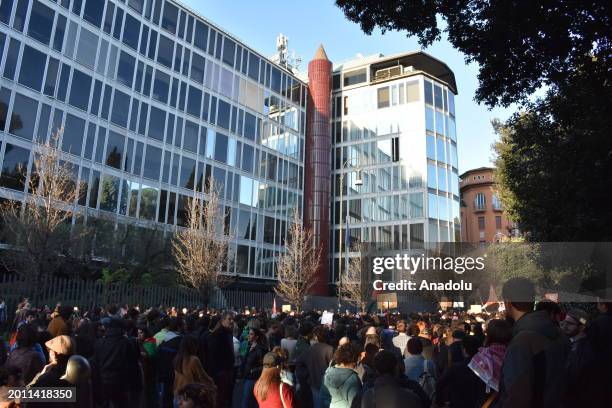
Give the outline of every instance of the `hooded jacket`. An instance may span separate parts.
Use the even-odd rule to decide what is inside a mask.
[[[502,372],[500,382],[500,395],[494,407],[526,407],[551,408],[560,406],[562,393],[559,391],[564,389],[565,367],[570,345],[569,341],[565,335],[550,319],[545,311],[537,311],[526,314],[515,323],[513,330],[513,338],[508,346],[502,367]]]
[[[352,402],[356,395],[360,392],[362,385],[357,374],[353,369],[334,366],[327,369],[324,375],[323,382],[321,389],[321,401],[323,407],[338,408],[346,408],[350,407]]]

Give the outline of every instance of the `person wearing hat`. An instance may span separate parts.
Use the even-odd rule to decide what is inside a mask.
[[[29,386],[38,387],[65,387],[70,386],[68,382],[62,378],[65,374],[68,361],[74,352],[74,342],[72,338],[66,335],[60,335],[49,340],[45,344],[49,352],[49,364],[46,365],[41,372],[36,375]]]
[[[569,386],[565,397],[567,406],[578,406],[580,393],[575,390],[577,384],[582,382],[589,375],[587,367],[589,362],[593,360],[594,355],[593,350],[589,343],[586,332],[586,328],[589,322],[589,316],[583,309],[575,308],[568,311],[564,320],[560,321],[560,326],[563,332],[567,335],[571,342],[570,351],[567,358],[567,382]]]
[[[281,368],[283,363],[282,359],[279,355],[269,351],[263,358],[263,368],[260,376],[255,384],[253,392],[258,404],[259,408],[292,408],[296,405],[294,401],[294,393],[292,387],[281,381]]]

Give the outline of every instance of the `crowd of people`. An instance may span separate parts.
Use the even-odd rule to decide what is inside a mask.
[[[13,319],[4,313],[5,341],[0,342],[0,407],[28,406],[26,401],[10,400],[7,390],[16,387],[75,387],[76,402],[37,403],[32,406],[101,407],[261,408],[436,407],[603,407],[612,405],[612,303],[600,302],[596,316],[581,309],[546,301],[535,302],[534,286],[527,279],[515,278],[503,285],[504,312],[471,314],[459,311],[432,313],[335,314],[332,323],[321,324],[321,312],[274,313],[252,310],[239,312],[132,307],[113,305],[81,312],[76,308],[61,303],[54,310],[34,308],[26,299],[19,304]]]

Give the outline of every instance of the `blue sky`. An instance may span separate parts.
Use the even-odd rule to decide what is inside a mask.
[[[292,1],[264,0],[259,1],[245,0],[220,1],[215,0],[179,0],[243,41],[251,47],[268,57],[275,53],[275,39],[280,32],[289,37],[289,48],[302,58],[301,69],[305,70],[308,62],[314,54],[319,44],[323,44],[330,60],[335,62],[353,58],[359,53],[365,56],[378,53],[387,55],[420,49],[415,38],[408,38],[402,33],[388,32],[384,35],[376,31],[370,36],[363,34],[358,25],[346,20],[340,9],[335,6],[333,1],[321,0],[296,0]],[[495,138],[490,122],[494,118],[507,119],[512,113],[514,108],[489,110],[483,105],[478,105],[473,99],[477,84],[478,69],[475,64],[466,65],[462,54],[454,49],[444,38],[424,51],[447,63],[455,73],[459,94],[456,99],[459,169],[460,173],[473,168],[489,165],[492,157],[491,146]]]

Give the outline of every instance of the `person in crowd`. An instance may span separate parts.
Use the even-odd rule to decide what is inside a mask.
[[[182,337],[179,349],[174,360],[174,382],[173,387],[176,403],[178,405],[178,393],[185,385],[194,383],[205,384],[207,388],[216,394],[217,387],[212,379],[205,371],[197,355],[198,347],[198,340],[195,336],[187,335]]]
[[[73,405],[79,408],[94,408],[91,378],[91,368],[87,359],[80,355],[73,355],[68,360],[65,374],[60,378],[69,383],[76,391],[76,403]]]
[[[27,385],[31,382],[35,375],[41,371],[45,365],[46,361],[43,355],[35,350],[37,332],[31,324],[24,324],[19,327],[17,333],[15,346],[10,353],[5,363],[9,367],[16,367],[20,368],[23,380]]]
[[[567,312],[565,318],[560,324],[561,329],[568,337],[571,343],[570,350],[567,360],[567,382],[571,385],[580,381],[579,377],[585,374],[585,366],[589,364],[593,358],[593,350],[588,341],[586,330],[587,325],[589,321],[589,317],[587,313],[581,309],[575,308]]]
[[[167,322],[165,335],[160,342],[157,343],[156,368],[158,376],[158,391],[161,396],[163,408],[171,406],[174,396],[173,392],[174,374],[174,359],[178,351],[182,338],[183,321],[179,318],[175,317],[170,317]]]
[[[33,387],[65,387],[69,384],[61,378],[65,374],[68,360],[73,355],[75,347],[72,338],[66,335],[59,335],[46,342],[45,345],[49,351],[49,362],[32,380],[29,385]]]
[[[381,350],[376,355],[374,359],[374,366],[379,376],[374,380],[372,386],[366,388],[354,398],[351,404],[351,408],[373,408],[377,407],[394,408],[428,408],[422,405],[421,400],[416,394],[407,388],[402,386],[399,376],[398,359],[393,351]]]
[[[62,335],[71,335],[71,318],[74,310],[72,306],[66,305],[60,305],[57,312],[56,316],[52,318],[51,322],[48,325],[47,330],[50,334],[52,338]]]
[[[546,408],[559,407],[564,386],[566,361],[570,345],[566,335],[553,322],[546,311],[534,311],[535,288],[532,282],[525,278],[512,278],[504,284],[502,292],[507,318],[514,320],[513,337],[507,348],[501,373],[499,396],[493,406],[500,407],[539,407]]]
[[[304,407],[311,407],[313,402],[311,389],[309,383],[307,366],[302,363],[302,358],[305,353],[311,346],[310,339],[312,335],[313,325],[310,321],[302,321],[299,326],[298,331],[298,337],[291,362],[295,366],[296,387],[295,389],[297,398]]]
[[[418,382],[422,374],[426,372],[432,377],[436,378],[436,369],[433,361],[425,359],[422,354],[423,350],[423,345],[418,336],[415,336],[410,338],[407,344],[408,357],[404,358],[405,370],[406,376],[410,379]]]
[[[138,400],[137,396],[142,390],[142,376],[140,371],[138,345],[135,340],[127,337],[124,332],[123,320],[111,317],[108,321],[104,337],[100,338],[96,344],[94,355],[92,359],[96,372],[96,377],[99,381],[98,388],[96,393],[98,401],[104,404],[109,403],[118,408],[134,406],[134,399]]]
[[[253,391],[255,383],[259,378],[263,368],[263,357],[268,351],[265,336],[262,331],[256,328],[251,328],[249,332],[248,339],[250,346],[245,360],[243,389],[242,404],[242,408],[252,408],[257,407],[257,402],[254,396]]]
[[[469,362],[477,352],[480,345],[479,339],[471,335],[466,335],[462,341],[461,344],[465,359],[450,366],[437,383],[436,392],[436,399],[439,404],[443,404],[448,403],[449,408],[470,408],[482,405],[485,398],[485,385],[480,379],[468,366]]]
[[[295,390],[297,384],[296,383],[295,375],[289,368],[288,351],[279,346],[275,346],[271,352],[277,355],[281,362],[280,368],[281,370],[280,374],[281,378],[281,381],[290,386]]]
[[[206,385],[202,384],[188,384],[178,390],[177,394],[178,408],[216,408],[216,397]]]
[[[468,366],[481,380],[485,386],[485,391],[488,395],[486,400],[489,404],[495,400],[498,391],[502,365],[506,351],[507,345],[510,341],[512,337],[512,328],[507,321],[499,319],[492,319],[488,324],[484,347],[480,348],[476,354],[469,361]]]
[[[325,342],[326,338],[326,328],[319,326],[313,330],[312,337],[313,344],[300,357],[299,364],[306,366],[308,384],[311,390],[314,408],[320,408],[320,390],[324,374],[333,357],[333,348]]]
[[[153,337],[149,328],[145,325],[140,325],[137,330],[137,342],[139,354],[139,361],[142,369],[143,385],[143,399],[145,406],[155,406],[157,399],[157,377],[155,367],[155,358],[157,354],[157,347],[155,338]]]
[[[425,359],[429,360],[433,360],[433,345],[431,337],[431,332],[429,327],[425,326],[419,331],[418,337],[421,342],[423,346],[423,351],[422,353]]]
[[[281,326],[279,323],[272,323],[269,328],[266,334],[268,344],[271,349],[275,347],[280,345],[281,340],[283,337]]]
[[[75,343],[75,353],[82,356],[86,358],[91,358],[93,355],[95,350],[96,332],[96,328],[94,324],[87,318],[80,320],[77,327],[75,331],[74,339]]]
[[[398,354],[402,358],[407,357],[406,347],[409,337],[406,332],[407,330],[407,323],[405,319],[401,319],[397,321],[396,327],[397,335],[393,337],[392,342]]]
[[[230,313],[225,313],[217,323],[208,337],[207,343],[208,351],[207,353],[209,361],[204,363],[207,368],[217,387],[217,406],[222,407],[231,406],[234,382],[234,364],[235,360],[233,336],[234,316]]]
[[[362,385],[360,380],[355,370],[359,355],[358,350],[351,344],[346,344],[338,347],[333,356],[334,365],[331,366],[326,370],[321,388],[321,407],[342,408],[350,408],[352,401],[361,389]]]
[[[154,335],[154,337],[158,346],[164,341],[167,334],[168,334],[170,322],[170,318],[166,317],[165,316],[162,320],[161,318],[160,325],[161,329]]]
[[[281,380],[281,373],[283,361],[278,353],[270,352],[264,355],[263,360],[263,367],[259,378],[255,384],[253,390],[254,396],[257,402],[259,408],[292,408],[296,406],[296,401],[292,387]]]
[[[294,358],[293,354],[296,347],[297,341],[297,336],[296,327],[293,325],[289,325],[285,327],[285,336],[281,339],[280,343],[280,347],[288,351],[288,361],[293,362]]]
[[[5,408],[5,407],[10,408],[16,406],[14,395],[9,395],[9,390],[18,387],[23,387],[24,385],[20,368],[13,366],[0,366],[0,407]]]

